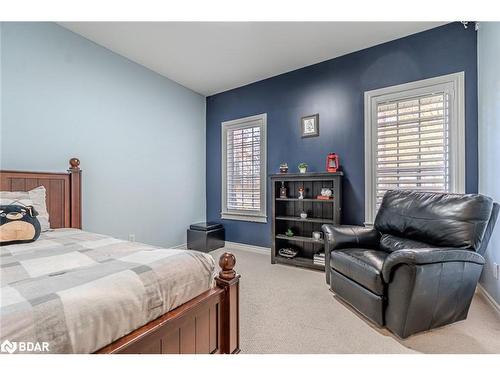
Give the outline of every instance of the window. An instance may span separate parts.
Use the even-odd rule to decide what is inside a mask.
[[[222,123],[222,207],[221,218],[228,219],[261,222],[267,222],[266,209],[266,128],[267,118],[266,114],[262,114]]]
[[[373,223],[375,217],[385,191],[393,189],[465,193],[464,160],[465,155],[464,136],[464,72],[444,76],[376,90],[365,92],[365,221],[369,224]]]

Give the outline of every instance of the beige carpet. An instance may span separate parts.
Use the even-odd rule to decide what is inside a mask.
[[[467,320],[427,332],[415,335],[405,340],[398,339],[385,329],[376,328],[331,294],[324,280],[324,274],[320,272],[287,266],[270,264],[270,255],[251,249],[238,249],[229,247],[212,252],[217,260],[219,254],[225,250],[233,252],[237,259],[236,270],[241,274],[240,295],[241,348],[243,353],[386,353],[500,353],[500,315],[480,293],[475,296]]]

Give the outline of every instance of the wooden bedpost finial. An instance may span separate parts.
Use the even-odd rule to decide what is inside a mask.
[[[229,252],[225,252],[220,256],[219,263],[220,268],[221,266],[221,270],[219,273],[219,277],[224,280],[230,280],[235,278],[236,274],[235,270],[234,272],[234,267],[236,263],[236,259],[234,255],[233,254]]]
[[[71,158],[69,161],[70,166],[70,170],[79,170],[80,160],[77,158]]]

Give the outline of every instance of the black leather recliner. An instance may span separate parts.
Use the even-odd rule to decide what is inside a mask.
[[[392,190],[387,192],[384,196],[373,227],[323,225],[325,240],[326,279],[332,291],[376,324],[386,327],[401,338],[405,338],[415,333],[446,325],[466,318],[484,262],[483,256],[495,225],[500,206],[487,196],[472,194],[447,194],[413,191]]]

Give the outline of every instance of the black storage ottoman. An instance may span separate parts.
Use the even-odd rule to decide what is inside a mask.
[[[213,222],[202,222],[200,223],[192,224],[187,231],[187,248],[193,250],[204,252],[208,252],[225,246],[225,231],[222,224]]]

